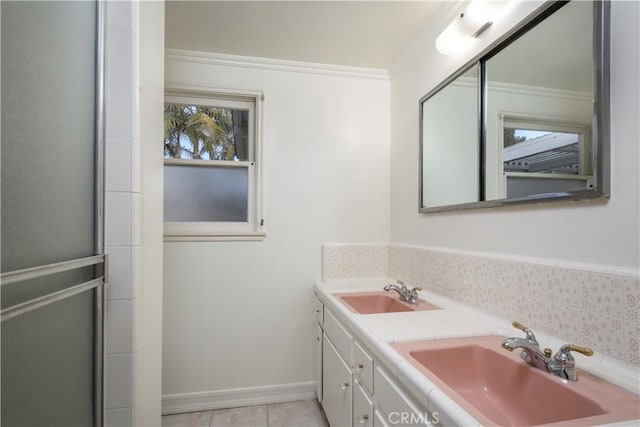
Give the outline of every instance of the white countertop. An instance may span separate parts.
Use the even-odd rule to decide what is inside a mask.
[[[358,314],[351,311],[335,297],[332,293],[378,291],[395,280],[387,278],[359,278],[316,283],[315,288],[316,295],[335,316],[354,334],[357,339],[365,344],[407,390],[424,406],[443,415],[445,424],[464,425],[478,425],[477,421],[447,396],[389,345],[400,342],[493,335],[509,337],[523,334],[511,326],[512,319],[504,319],[428,291],[420,291],[420,299],[439,306],[442,310],[372,314]],[[597,352],[591,358],[576,353],[576,367],[606,380],[636,394],[640,394],[640,368]],[[556,349],[567,343],[558,338],[534,331],[541,346]]]

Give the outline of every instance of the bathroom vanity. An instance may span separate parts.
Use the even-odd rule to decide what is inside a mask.
[[[346,426],[438,425],[448,426],[497,425],[638,425],[640,414],[638,369],[597,352],[592,358],[576,353],[579,381],[569,381],[534,368],[518,358],[519,351],[510,352],[500,347],[500,342],[507,336],[518,336],[523,333],[511,328],[509,319],[501,319],[429,292],[421,291],[418,306],[405,308],[406,303],[385,301],[387,297],[398,300],[397,294],[380,292],[392,280],[375,278],[341,280],[316,284],[316,335],[316,376],[318,397],[331,427]],[[490,378],[499,379],[488,385],[490,395],[479,398],[506,405],[501,409],[491,408],[474,398],[480,394],[461,396],[459,390],[475,383],[481,389]],[[564,341],[537,333],[541,345],[558,349]],[[483,377],[474,375],[480,371],[491,371]],[[517,397],[522,390],[532,395]]]

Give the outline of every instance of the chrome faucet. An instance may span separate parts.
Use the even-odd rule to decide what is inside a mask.
[[[404,282],[398,279],[397,282],[400,286],[393,284],[389,284],[384,287],[384,291],[388,291],[392,290],[397,292],[400,296],[400,300],[408,303],[414,305],[418,305],[418,291],[422,291],[422,287],[414,287],[410,291]]]
[[[502,347],[507,350],[512,351],[517,348],[521,348],[520,357],[529,364],[537,368],[568,380],[577,381],[577,374],[575,370],[575,360],[570,352],[575,351],[588,356],[593,355],[593,351],[588,348],[571,344],[563,345],[557,353],[551,358],[552,350],[548,348],[541,350],[534,334],[531,330],[514,320],[512,326],[524,332],[526,336],[525,338],[514,337],[505,339],[502,343]]]

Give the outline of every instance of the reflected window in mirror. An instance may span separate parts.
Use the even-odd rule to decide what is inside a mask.
[[[502,121],[502,175],[503,181],[501,197],[509,199],[526,197],[532,194],[541,194],[579,190],[593,187],[593,179],[590,158],[590,126],[578,126],[553,122],[542,122],[515,120],[506,118]]]

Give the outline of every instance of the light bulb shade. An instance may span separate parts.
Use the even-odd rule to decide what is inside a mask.
[[[473,37],[478,37],[501,13],[502,8],[510,0],[473,0],[466,8],[466,9],[455,18],[436,39],[436,47],[438,51],[445,55],[450,55],[455,52],[459,52],[470,46],[473,42]]]
[[[444,55],[449,55],[466,50],[472,42],[472,40],[469,35],[465,33],[464,28],[459,18],[457,18],[439,35],[435,42],[437,50]]]

